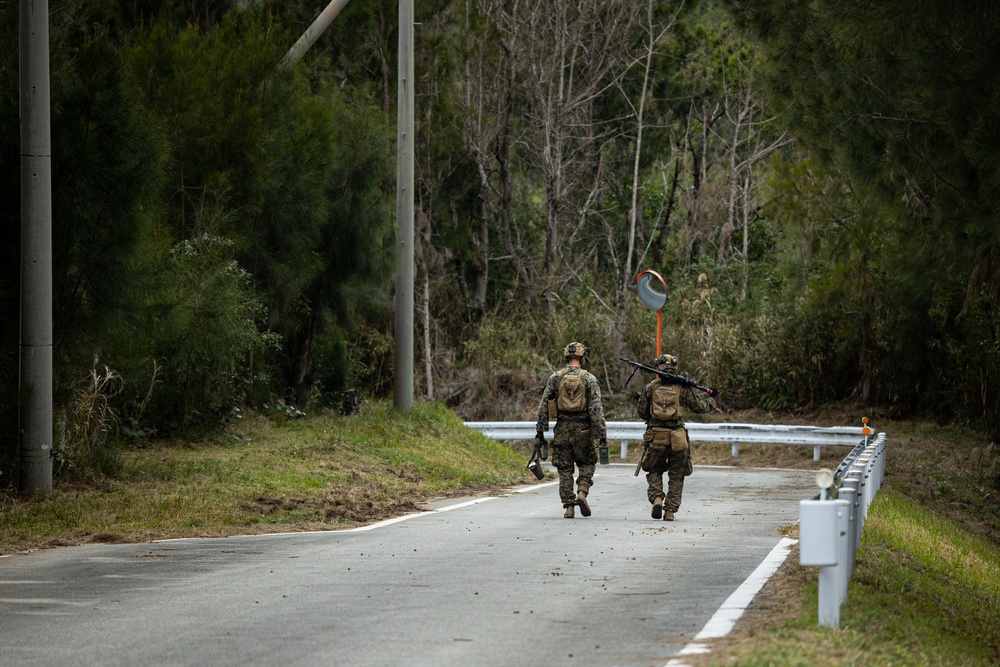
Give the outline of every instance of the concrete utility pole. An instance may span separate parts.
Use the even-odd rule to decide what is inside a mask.
[[[349,0],[333,0],[320,14],[303,34],[279,63],[279,68],[283,70],[288,69],[295,65],[329,26]]]
[[[413,89],[414,74],[413,53],[413,0],[399,0],[398,83],[397,134],[397,272],[395,284],[394,379],[394,406],[400,412],[410,412],[413,404],[413,325],[414,303],[414,235],[413,152],[414,148],[413,125],[414,96]]]
[[[19,55],[21,178],[21,240],[20,357],[19,472],[18,487],[20,491],[50,493],[52,489],[53,400],[52,395],[52,255],[51,156],[48,0],[19,0]]]

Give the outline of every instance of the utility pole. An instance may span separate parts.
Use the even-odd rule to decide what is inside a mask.
[[[414,303],[414,209],[413,178],[414,158],[413,118],[414,100],[413,86],[414,78],[413,49],[413,0],[399,0],[398,39],[397,156],[397,271],[395,283],[394,374],[394,407],[401,412],[410,412],[413,404],[413,325]]]
[[[21,206],[20,387],[18,489],[23,492],[52,493],[53,400],[52,395],[52,256],[51,155],[48,0],[19,0],[19,61],[21,173]]]
[[[348,2],[350,0],[333,0],[320,14],[279,63],[279,69],[286,70],[295,65],[325,31]]]

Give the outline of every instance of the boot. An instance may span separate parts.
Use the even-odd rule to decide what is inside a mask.
[[[665,511],[667,512],[663,512],[663,520],[666,521],[674,521],[675,517],[673,512]]]
[[[658,497],[654,501],[652,508],[651,515],[653,519],[660,519],[662,516],[662,505],[663,499]]]
[[[572,519],[575,515],[575,505],[571,504],[568,504],[563,507],[565,507],[564,518]]]
[[[587,492],[580,491],[577,496],[576,505],[580,506],[581,515],[588,518],[591,514],[591,510],[587,502]]]

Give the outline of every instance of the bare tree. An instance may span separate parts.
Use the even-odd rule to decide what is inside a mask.
[[[511,149],[514,139],[514,107],[517,60],[516,55],[519,24],[515,18],[520,10],[520,1],[488,0],[476,8],[471,0],[466,0],[463,51],[463,137],[479,178],[479,202],[480,230],[479,249],[488,263],[491,250],[488,235],[491,226],[499,230],[502,247],[519,283],[527,283],[528,278],[521,250],[516,244],[511,226],[512,183]],[[472,20],[477,15],[485,25],[493,27],[497,40],[484,40],[483,29],[473,29]],[[480,306],[485,305],[485,293]]]
[[[642,188],[640,168],[642,160],[643,139],[647,121],[646,110],[653,61],[663,41],[671,33],[678,13],[683,5],[683,1],[678,4],[674,12],[665,23],[658,21],[655,16],[656,3],[652,0],[647,0],[645,11],[645,19],[642,25],[644,36],[643,52],[639,61],[644,69],[637,102],[633,101],[623,89],[623,96],[631,108],[635,122],[634,149],[631,180],[631,200],[628,217],[627,248],[621,270],[615,286],[615,328],[618,352],[624,351],[622,339],[625,322],[625,290],[632,280],[637,228],[641,214]]]
[[[775,118],[763,118],[766,108],[760,93],[754,86],[754,78],[758,57],[754,48],[743,56],[736,59],[735,80],[726,82],[722,104],[729,131],[728,137],[719,137],[726,139],[728,156],[726,219],[719,233],[716,261],[721,264],[725,263],[734,255],[738,256],[743,268],[741,300],[746,299],[748,286],[749,236],[750,215],[753,210],[754,170],[757,164],[790,141],[785,132],[769,138],[768,134]],[[732,237],[737,228],[737,222],[742,228],[742,246],[739,251],[733,250]]]
[[[528,120],[534,132],[528,135],[531,155],[535,156],[544,182],[546,221],[544,271],[549,277],[558,270],[561,234],[565,216],[579,210],[581,202],[592,199],[595,186],[593,178],[600,155],[600,143],[607,140],[609,132],[595,127],[594,102],[615,85],[635,60],[628,51],[642,6],[628,0],[540,0],[526,5],[522,13],[524,20],[517,43],[522,54],[524,92],[528,100],[527,109]]]

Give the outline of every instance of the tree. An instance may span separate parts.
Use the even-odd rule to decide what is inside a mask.
[[[828,163],[843,170],[879,203],[890,226],[886,233],[900,241],[900,250],[884,268],[897,305],[893,346],[880,364],[895,377],[880,394],[909,405],[948,404],[995,427],[1000,423],[1000,402],[995,389],[1000,373],[996,355],[1000,290],[1000,225],[997,220],[1000,191],[1000,163],[995,159],[1000,141],[997,100],[1000,77],[995,65],[1000,46],[1000,26],[996,4],[974,0],[951,3],[861,2],[857,0],[829,0],[807,4],[782,1],[750,2],[728,1],[742,25],[748,26],[766,49],[769,65],[766,73],[770,95],[789,120],[799,142]],[[929,386],[919,379],[929,373],[938,381]]]
[[[139,336],[146,293],[153,281],[158,246],[156,231],[160,189],[165,179],[168,148],[161,124],[140,102],[136,87],[115,45],[105,31],[84,31],[72,6],[54,15],[51,26],[53,178],[53,250],[54,396],[57,409],[64,403],[78,377],[92,365],[94,356],[120,354],[127,342]],[[20,176],[16,159],[3,161],[2,218],[0,298],[7,313],[19,312]],[[0,141],[7,155],[18,154],[17,3],[0,5],[0,28],[5,36],[0,49]],[[17,380],[16,351],[11,366],[3,363],[18,344],[17,317],[12,317],[0,329],[0,393],[15,405]],[[4,433],[16,434],[16,410],[13,423],[5,422]]]
[[[599,169],[603,143],[609,138],[606,130],[597,125],[595,111],[601,97],[626,73],[632,62],[633,32],[642,7],[633,2],[571,2],[567,0],[548,0],[529,4],[524,9],[524,24],[520,31],[519,49],[523,55],[523,78],[529,123],[534,131],[527,138],[544,183],[546,222],[544,272],[550,276],[560,267],[564,227],[581,213],[595,197],[601,181],[595,175]]]

